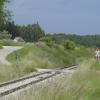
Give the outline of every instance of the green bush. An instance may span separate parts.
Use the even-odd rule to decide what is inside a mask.
[[[0,40],[0,45],[5,46],[18,46],[26,44],[23,42],[16,42],[10,39],[4,39]]]
[[[10,35],[7,31],[3,30],[5,31],[0,32],[0,39],[10,39],[11,37],[11,33]]]
[[[53,38],[49,36],[45,37],[42,37],[40,40],[40,41],[45,42],[47,46],[52,47],[53,43]]]
[[[66,50],[67,49],[75,49],[75,43],[69,40],[65,40],[64,44],[63,44]]]

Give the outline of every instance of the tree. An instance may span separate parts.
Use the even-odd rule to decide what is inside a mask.
[[[51,47],[53,44],[53,38],[49,36],[45,36],[45,37],[40,38],[40,41],[47,43],[45,44]]]
[[[16,25],[15,25],[14,21],[8,21],[6,27],[7,25],[6,30],[13,36],[11,38],[13,39],[17,36],[19,36],[20,30],[20,26]]]
[[[25,41],[30,42],[37,42],[41,37],[45,36],[45,33],[37,22],[37,24],[31,24],[24,26],[26,25],[20,26],[22,25],[17,25],[12,21],[8,21],[7,24],[7,30],[11,35],[12,33],[12,39],[13,39],[17,36],[22,37]]]
[[[45,34],[45,33],[42,29],[38,23],[36,24],[30,24],[26,26],[20,26],[19,31],[20,35],[19,33],[19,36],[23,37],[24,40],[30,42],[35,42],[39,41],[40,38],[46,35]]]
[[[0,0],[0,31],[4,30],[5,28],[6,30],[6,23],[8,20],[10,16],[10,12],[9,11],[5,9],[5,7],[6,9],[5,4],[9,2],[9,0]]]
[[[75,49],[75,43],[69,40],[65,40],[64,45],[65,49],[73,49],[71,50]]]
[[[8,31],[3,30],[5,31],[0,32],[0,39],[10,39],[11,38],[11,34],[8,33]]]

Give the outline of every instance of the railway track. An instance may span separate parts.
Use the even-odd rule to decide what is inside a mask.
[[[28,86],[42,81],[57,75],[62,73],[61,72],[61,71],[67,69],[67,70],[71,70],[77,67],[74,66],[76,65],[71,65],[73,66],[68,66],[64,68],[55,69],[54,71],[41,72],[33,74],[34,75],[31,75],[21,78],[7,82],[0,84],[0,97],[2,97],[10,94],[14,92],[24,88]],[[66,68],[69,67],[71,68]]]

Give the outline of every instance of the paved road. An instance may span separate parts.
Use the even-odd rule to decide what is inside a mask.
[[[3,49],[0,50],[0,61],[2,64],[6,64],[9,65],[11,63],[7,61],[6,58],[8,54],[14,51],[22,48],[21,46],[3,46]]]

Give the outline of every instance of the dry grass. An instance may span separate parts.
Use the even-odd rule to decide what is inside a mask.
[[[100,100],[100,73],[96,72],[98,71],[92,70],[88,67],[86,68],[88,69],[84,68],[80,68],[72,75],[67,75],[67,76],[65,75],[61,77],[56,77],[56,78],[45,81],[45,82],[38,85],[34,85],[29,89],[17,94],[16,96],[12,95],[8,98],[4,99],[1,100]]]

